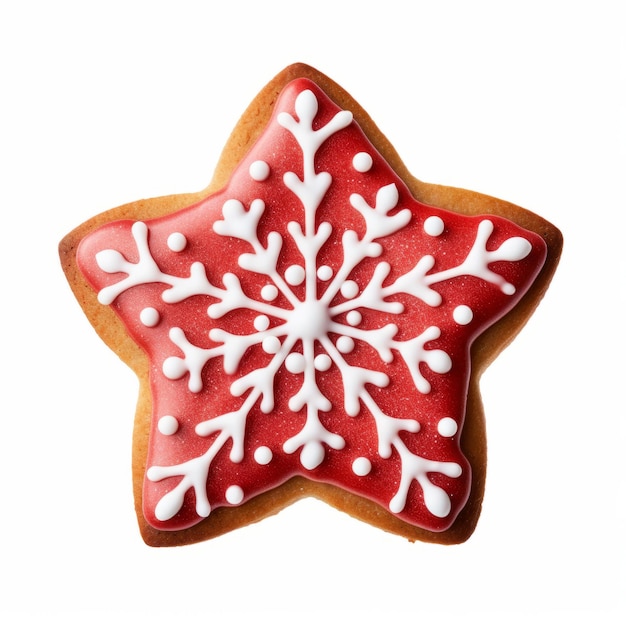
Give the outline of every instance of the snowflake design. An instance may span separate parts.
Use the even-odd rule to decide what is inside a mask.
[[[471,472],[458,444],[469,368],[467,353],[473,336],[508,310],[522,294],[537,268],[534,236],[496,217],[472,218],[453,215],[418,204],[361,133],[350,112],[338,109],[314,84],[297,80],[282,98],[270,127],[299,159],[296,166],[276,158],[272,141],[262,139],[223,191],[209,199],[210,221],[205,205],[153,222],[124,223],[121,230],[128,234],[115,249],[97,239],[84,255],[84,272],[99,290],[99,302],[117,307],[132,334],[151,356],[153,380],[177,390],[160,396],[155,381],[154,446],[145,476],[152,524],[166,528],[186,526],[208,516],[216,506],[235,506],[297,474],[334,483],[379,502],[393,513],[434,530],[448,527],[467,497]],[[333,161],[334,145],[349,133],[351,150],[348,166]],[[210,239],[216,255],[197,261],[196,239]],[[160,452],[159,444],[178,436],[193,445],[179,443],[176,454]],[[463,238],[441,243],[458,222]],[[487,292],[486,306],[476,300],[477,292]],[[451,285],[461,284],[460,296],[452,296]],[[433,253],[421,253],[419,246],[433,245]],[[282,431],[273,425],[281,420],[289,425]],[[369,183],[359,185],[351,180],[359,176]],[[337,200],[338,190],[354,186]]]

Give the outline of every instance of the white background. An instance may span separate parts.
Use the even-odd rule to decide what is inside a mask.
[[[185,623],[183,613],[193,614],[198,623],[237,623],[229,614],[247,617],[251,623],[345,623],[618,624],[625,615],[625,419],[624,388],[626,92],[626,62],[620,2],[483,2],[327,1],[197,2],[3,2],[0,11],[0,175],[2,302],[0,470],[0,621],[16,625],[41,610],[40,623],[111,624],[116,616],[135,616],[138,623]],[[566,243],[562,263],[545,300],[514,344],[490,367],[482,383],[491,456],[484,507],[477,531],[466,544],[452,548],[411,543],[352,520],[320,502],[305,501],[264,522],[203,544],[177,550],[145,547],[136,528],[131,492],[130,453],[136,386],[133,374],[97,338],[73,298],[60,269],[56,249],[61,236],[96,213],[138,198],[198,190],[207,186],[222,147],[243,110],[268,80],[295,60],[309,63],[335,79],[365,107],[416,176],[426,181],[468,188],[507,199],[541,214],[563,230]]]

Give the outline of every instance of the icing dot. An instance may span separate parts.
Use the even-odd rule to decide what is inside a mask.
[[[348,313],[346,318],[348,323],[349,324],[353,326],[357,326],[361,323],[362,319],[362,316],[360,312],[356,310],[353,310]]]
[[[278,291],[277,286],[270,284],[264,286],[261,290],[261,297],[266,301],[271,301],[275,300],[278,295]]]
[[[449,355],[446,352],[434,350],[429,353],[429,359],[428,364],[430,368],[434,371],[438,373],[445,373],[449,372],[452,366],[452,362]]]
[[[273,454],[270,448],[266,446],[259,446],[254,452],[254,458],[256,462],[260,465],[266,465],[270,463],[273,457]]]
[[[285,360],[285,366],[287,370],[291,373],[296,374],[302,373],[305,368],[305,360],[303,355],[297,352],[294,352],[289,354]]]
[[[160,314],[155,308],[151,307],[146,307],[141,311],[140,316],[140,320],[144,326],[149,327],[154,327],[159,323],[160,319]]]
[[[263,339],[262,343],[262,347],[264,351],[268,354],[276,354],[280,349],[281,345],[280,340],[274,336],[270,336]]]
[[[187,243],[187,239],[181,232],[175,232],[170,234],[167,240],[167,244],[170,249],[175,252],[180,252],[185,249]]]
[[[354,342],[352,338],[347,336],[342,336],[338,338],[336,346],[339,351],[345,354],[351,352],[354,348]]]
[[[354,169],[362,173],[369,171],[373,165],[373,161],[371,155],[365,152],[358,152],[353,158],[352,162]]]
[[[235,505],[239,504],[243,501],[244,493],[241,487],[237,485],[233,485],[228,487],[225,494],[227,501],[231,504]]]
[[[270,168],[267,162],[260,160],[258,160],[253,162],[250,166],[249,171],[251,178],[257,181],[262,181],[266,180],[270,172]]]
[[[331,267],[327,265],[323,265],[318,268],[317,275],[320,280],[324,281],[328,281],[332,278],[333,272]]]
[[[359,289],[358,285],[355,281],[349,280],[343,283],[341,287],[341,294],[347,299],[351,299],[355,297],[359,293]]]
[[[424,230],[427,234],[431,236],[436,237],[442,234],[445,226],[443,221],[440,217],[436,216],[430,216],[425,220],[424,225]]]
[[[447,437],[451,437],[455,435],[457,431],[458,427],[457,423],[452,417],[446,417],[441,419],[438,423],[437,427],[438,433],[442,436]]]
[[[298,285],[302,283],[305,277],[305,271],[303,267],[298,265],[293,265],[288,267],[285,273],[285,278],[289,284],[294,285]]]
[[[453,318],[456,323],[460,325],[467,325],[472,321],[473,317],[473,311],[469,306],[465,305],[459,305],[454,309],[453,314]]]
[[[253,323],[256,330],[261,332],[266,330],[269,328],[270,322],[269,318],[265,315],[260,315],[255,318]]]
[[[364,457],[359,457],[354,460],[352,466],[352,470],[355,475],[360,476],[365,476],[369,474],[372,468],[370,460]]]
[[[315,357],[314,362],[315,369],[319,371],[327,371],[331,366],[332,362],[330,358],[327,354],[320,354]]]
[[[170,415],[165,415],[160,418],[157,426],[160,433],[164,435],[168,436],[172,435],[176,433],[179,427],[179,423],[177,419]]]
[[[164,375],[171,380],[177,380],[183,376],[187,371],[183,359],[176,357],[169,357],[163,362],[162,369]]]

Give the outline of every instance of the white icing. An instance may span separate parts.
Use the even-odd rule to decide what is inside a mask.
[[[353,166],[356,171],[363,173],[368,172],[371,168],[373,164],[373,160],[371,155],[365,152],[358,152],[353,158]]]
[[[513,237],[503,242],[499,248],[491,251],[487,250],[487,243],[495,225],[488,219],[484,219],[479,224],[475,241],[465,260],[459,266],[424,277],[424,283],[429,286],[436,283],[462,276],[473,276],[498,286],[505,295],[513,295],[515,291],[515,286],[509,283],[500,275],[489,269],[489,265],[497,261],[519,261],[526,257],[532,249],[531,245],[527,240],[520,237]],[[442,301],[439,295],[437,302]],[[432,262],[428,269],[432,268]]]
[[[279,352],[281,345],[280,341],[277,337],[273,336],[267,336],[262,341],[262,347],[264,351],[268,354],[276,354]]]
[[[438,423],[437,428],[439,434],[444,437],[453,437],[457,433],[458,427],[457,421],[450,417],[446,417],[441,419]]]
[[[340,289],[342,296],[347,299],[351,299],[357,296],[359,292],[359,287],[357,283],[352,280],[348,280],[343,283]]]
[[[227,502],[233,505],[238,505],[243,501],[244,497],[244,493],[241,487],[237,485],[232,485],[227,488],[225,495]]]
[[[330,357],[326,354],[320,354],[315,357],[314,362],[314,366],[316,370],[321,372],[328,371],[332,365],[332,361]]]
[[[287,369],[290,373],[296,374],[300,374],[304,372],[306,363],[303,355],[297,352],[293,352],[287,356],[285,361],[285,365]]]
[[[458,305],[453,311],[453,318],[456,323],[460,325],[467,325],[472,321],[473,317],[473,312],[469,306],[465,305]]]
[[[351,310],[353,311],[349,311],[346,317],[348,323],[352,326],[358,326],[362,320],[362,316],[360,312],[356,310]]]
[[[352,466],[352,470],[355,475],[363,477],[367,475],[371,472],[372,466],[371,461],[364,457],[357,457],[353,462]]]
[[[260,465],[268,465],[272,460],[273,454],[270,448],[266,446],[259,446],[254,452],[254,458],[256,462]]]
[[[333,271],[331,267],[326,265],[323,265],[318,268],[317,273],[318,278],[323,281],[327,281],[331,279],[333,275]]]
[[[405,309],[396,296],[411,296],[427,307],[437,307],[443,302],[436,285],[461,277],[477,277],[511,295],[516,288],[489,267],[496,261],[517,261],[530,254],[530,243],[521,237],[510,238],[493,251],[486,246],[494,226],[488,218],[479,223],[474,242],[461,264],[449,267],[443,256],[435,272],[435,258],[415,251],[414,267],[403,274],[393,274],[388,261],[374,263],[370,278],[359,277],[360,285],[348,277],[362,262],[381,256],[385,239],[407,227],[413,218],[412,212],[401,205],[399,190],[393,182],[378,189],[373,199],[353,192],[348,201],[362,221],[361,233],[347,229],[341,234],[338,266],[318,265],[318,255],[336,226],[318,220],[317,212],[333,180],[330,173],[316,169],[316,151],[329,137],[352,124],[352,114],[341,110],[322,126],[314,124],[319,104],[314,94],[306,89],[295,100],[295,115],[280,111],[277,123],[293,136],[301,151],[303,161],[297,172],[286,171],[282,182],[302,207],[302,222],[290,222],[283,233],[272,231],[259,240],[258,229],[267,208],[263,199],[255,198],[247,205],[233,197],[222,204],[222,218],[212,225],[216,235],[235,238],[247,244],[247,250],[236,259],[241,270],[263,276],[266,283],[258,298],[246,294],[236,274],[227,272],[214,285],[201,262],[191,263],[188,276],[171,275],[159,269],[148,244],[148,226],[140,221],[131,227],[139,258],[133,264],[117,250],[103,250],[96,255],[96,263],[105,273],[123,273],[126,277],[100,291],[99,301],[108,305],[125,290],[152,282],[165,286],[162,301],[173,304],[199,294],[212,297],[207,313],[213,324],[208,334],[214,346],[208,349],[193,345],[180,327],[170,328],[171,355],[163,360],[162,372],[169,380],[184,380],[190,393],[203,391],[203,371],[209,360],[220,359],[225,373],[233,376],[230,393],[241,402],[238,409],[203,421],[194,430],[199,437],[209,437],[206,453],[170,467],[152,466],[146,473],[150,481],[179,476],[180,482],[159,501],[154,514],[163,521],[177,514],[189,489],[195,490],[197,514],[206,518],[211,509],[206,490],[209,469],[218,452],[230,442],[230,459],[234,464],[243,461],[247,417],[257,404],[266,415],[274,409],[275,378],[282,366],[301,385],[287,403],[290,410],[304,415],[302,428],[283,443],[283,453],[298,454],[304,470],[315,470],[331,451],[340,451],[347,445],[343,437],[324,426],[324,416],[333,406],[320,385],[318,373],[335,368],[347,416],[375,421],[380,459],[388,459],[394,454],[400,461],[397,491],[388,504],[391,512],[403,512],[411,484],[419,483],[426,507],[436,517],[447,517],[451,508],[450,497],[429,478],[438,473],[455,479],[462,474],[459,464],[423,458],[409,449],[400,433],[418,433],[420,422],[384,414],[367,387],[383,389],[390,383],[383,367],[398,356],[409,371],[417,393],[431,394],[431,380],[452,370],[452,359],[444,350],[425,346],[441,337],[441,329],[433,325],[397,340],[400,328],[393,322]],[[380,365],[357,366],[348,359],[359,341],[380,356]],[[228,313],[242,309],[254,314],[249,330],[228,331]],[[239,372],[239,364],[249,349],[262,349],[269,357],[256,369]],[[289,237],[303,260],[280,273],[284,240]],[[389,315],[390,322],[376,329],[364,326],[361,309]],[[437,237],[445,230],[442,219],[433,215],[424,222],[424,232]],[[270,172],[269,164],[257,160],[248,171],[254,180],[264,180]],[[372,165],[371,155],[362,152],[354,156],[354,169],[366,172]],[[359,477],[371,472],[371,461],[362,456],[354,461],[353,470]],[[242,487],[231,485],[224,496],[231,505],[244,501]],[[264,445],[253,453],[258,464],[271,463],[274,454]],[[453,318],[460,324],[471,322],[469,307],[457,307]],[[454,420],[443,418],[437,427],[443,436],[451,436]],[[304,285],[297,293],[290,287]],[[347,325],[338,321],[344,313]]]
[[[160,433],[166,436],[170,436],[176,433],[179,427],[179,423],[177,419],[173,416],[169,415],[165,415],[160,418],[158,422],[158,429]]]
[[[167,240],[167,244],[170,249],[175,252],[181,252],[186,248],[187,244],[187,239],[181,232],[175,232],[170,234]]]
[[[151,307],[145,307],[140,313],[140,320],[143,325],[147,327],[154,327],[159,323],[160,319],[160,314],[155,308]]]
[[[347,354],[353,351],[355,346],[354,340],[350,337],[346,336],[342,336],[338,338],[336,345],[339,351],[344,354]]]
[[[405,507],[409,487],[412,481],[416,480],[422,488],[425,504],[430,513],[439,518],[445,518],[451,511],[451,502],[449,496],[442,488],[433,484],[428,478],[428,473],[440,473],[455,479],[461,475],[461,468],[457,463],[433,461],[409,453],[402,442],[397,442],[395,447],[404,448],[402,456],[403,466],[400,485],[397,493],[389,503],[390,510],[395,513],[400,513]]]
[[[265,300],[269,302],[274,301],[278,295],[278,290],[275,285],[265,285],[261,291],[261,297]]]
[[[441,235],[445,229],[445,225],[442,219],[438,216],[430,216],[425,220],[424,225],[424,231],[429,235],[433,237],[437,237]]]
[[[299,285],[304,281],[305,277],[305,272],[304,268],[298,265],[293,265],[288,267],[285,273],[285,279],[289,284],[294,286]]]
[[[270,173],[270,169],[269,164],[264,161],[257,160],[250,165],[249,172],[250,175],[253,180],[261,182],[266,180]]]
[[[256,330],[261,332],[266,330],[269,328],[270,322],[269,318],[265,315],[260,315],[255,318],[253,325]]]
[[[170,329],[169,338],[184,354],[183,358],[176,356],[168,357],[163,363],[162,370],[164,375],[171,380],[177,380],[189,373],[188,385],[189,391],[198,392],[202,390],[203,386],[201,375],[203,368],[207,361],[215,356],[223,354],[223,348],[204,349],[191,344],[187,339],[183,330],[177,327]]]

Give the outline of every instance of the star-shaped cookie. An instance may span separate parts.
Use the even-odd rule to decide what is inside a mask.
[[[413,178],[366,114],[343,89],[309,66],[293,65],[277,76],[250,105],[229,140],[210,186],[204,192],[135,202],[94,218],[67,236],[60,245],[62,262],[72,288],[97,332],[140,377],[140,395],[135,421],[133,469],[138,518],[143,538],[150,545],[177,545],[203,540],[261,519],[306,496],[315,496],[369,523],[413,540],[453,543],[467,539],[477,523],[485,478],[485,429],[477,383],[484,368],[523,326],[545,291],[558,262],[562,239],[556,227],[521,208],[475,193],[423,183]]]

